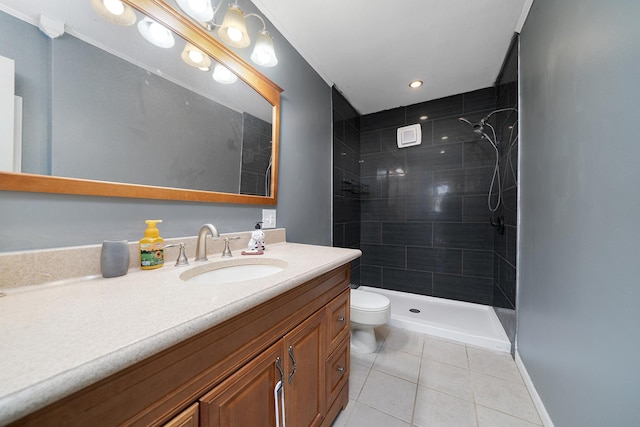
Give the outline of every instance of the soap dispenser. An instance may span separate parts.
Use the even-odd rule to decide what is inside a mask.
[[[251,238],[248,245],[248,251],[262,251],[265,249],[264,240],[264,233],[261,228],[262,221],[255,224],[255,228],[251,235]]]
[[[147,270],[156,269],[162,267],[164,263],[164,239],[159,236],[159,231],[155,224],[163,222],[160,220],[146,220],[147,228],[145,231],[145,236],[139,241],[140,257],[140,265],[142,270]]]

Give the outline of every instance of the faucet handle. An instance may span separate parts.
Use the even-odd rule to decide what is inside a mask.
[[[172,247],[179,247],[179,253],[175,266],[188,266],[189,264],[187,256],[186,258],[185,249],[185,243],[181,242],[177,244],[172,244],[166,245],[165,244],[164,249]]]
[[[223,258],[228,258],[232,257],[232,255],[229,244],[230,240],[235,240],[240,239],[239,235],[234,237],[224,238],[225,246],[222,255]]]

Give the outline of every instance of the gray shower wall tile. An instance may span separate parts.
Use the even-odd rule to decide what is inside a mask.
[[[360,199],[361,219],[363,221],[406,221],[406,200],[375,199]]]
[[[351,267],[351,284],[354,285],[359,286],[361,282],[361,269],[360,265],[356,265],[352,264]]]
[[[517,226],[517,188],[513,188],[504,191],[503,194],[502,210],[504,217],[505,223],[506,225]]]
[[[358,129],[353,126],[351,122],[346,122],[344,130],[344,138],[343,142],[350,148],[356,152],[360,152],[360,133]]]
[[[411,173],[406,175],[404,183],[405,182],[407,194],[412,197],[428,197],[434,195],[434,187],[433,172],[418,172],[416,173]]]
[[[382,285],[385,289],[389,289],[398,291],[431,296],[433,291],[433,284],[432,273],[428,272],[405,270],[406,269],[382,268]]]
[[[359,248],[360,244],[360,223],[359,219],[355,222],[349,222],[344,224],[344,243],[345,247],[352,248]]]
[[[367,286],[378,287],[378,288],[382,287],[382,267],[363,265],[361,262],[360,267],[360,284]]]
[[[505,226],[505,239],[506,243],[505,258],[512,266],[517,267],[516,263],[517,247],[517,228],[513,226]]]
[[[460,122],[459,116],[476,122],[495,108],[497,90],[493,87],[447,98],[362,116],[359,153],[360,181],[368,186],[369,192],[360,194],[361,214],[360,238],[364,253],[359,273],[363,284],[411,292],[429,294],[487,304],[494,299],[491,272],[499,276],[499,263],[494,261],[494,230],[488,223],[489,213],[486,200],[495,161],[495,152],[487,140],[477,139],[470,126]],[[402,149],[396,146],[397,127],[420,122],[423,135],[423,145]],[[434,272],[426,270],[417,250],[430,248]],[[490,123],[505,122],[502,116],[495,115]],[[507,236],[501,242],[506,261]],[[432,291],[424,292],[424,282],[432,284]],[[400,266],[404,249],[406,265]],[[508,98],[509,94],[506,88],[500,94]],[[440,139],[444,134],[450,137],[444,141]],[[342,233],[348,234],[346,222]],[[428,239],[434,246],[424,246]],[[421,122],[420,115],[430,116]],[[341,124],[347,129],[349,121]]]
[[[402,269],[406,267],[406,249],[404,246],[386,245],[361,244],[361,250],[363,254],[361,259],[362,265],[386,267],[403,268]]]
[[[443,146],[417,146],[405,148],[406,156],[406,172],[410,174],[451,169],[460,169],[463,165],[463,149],[461,143],[454,143]]]
[[[463,256],[463,251],[459,249],[427,248],[413,247],[407,247],[407,268],[411,270],[430,271],[430,272],[439,273],[462,274]]]
[[[344,142],[344,129],[346,121],[339,113],[334,110],[333,113],[333,137],[334,141]]]
[[[495,150],[489,141],[482,139],[481,140],[466,142],[464,144],[464,168],[473,168],[491,166],[495,166],[496,157]]]
[[[360,128],[361,132],[367,132],[371,130],[382,129],[392,127],[397,127],[405,125],[405,107],[401,107],[397,108],[369,114],[362,116],[360,120]]]
[[[407,211],[406,210],[407,221],[439,222],[462,221],[462,197],[456,196],[445,196],[443,197],[429,197],[411,198],[406,201]]]
[[[384,129],[380,131],[381,149],[383,153],[387,153],[395,156],[404,155],[403,151],[406,149],[400,149],[397,145],[397,128],[395,127],[391,128]]]
[[[356,198],[344,197],[334,197],[333,219],[334,223],[347,223],[355,220],[359,220],[361,207],[360,201]]]
[[[361,222],[361,243],[371,243],[378,244],[382,243],[382,222]]]
[[[361,155],[379,153],[381,152],[381,130],[375,130],[368,132],[364,132],[360,134],[360,151]]]
[[[472,276],[493,279],[494,259],[494,255],[493,251],[477,251],[464,249],[462,257],[462,274],[466,276]]]
[[[344,224],[335,224],[334,222],[333,229],[333,237],[332,246],[335,247],[345,247],[344,230]]]
[[[472,127],[467,124],[460,121],[458,117],[451,117],[433,121],[433,142],[435,145],[471,141],[480,139],[480,137],[472,131]],[[466,118],[472,122],[476,121],[475,115]],[[479,120],[481,116],[476,119]]]
[[[392,222],[383,222],[381,227],[382,231],[382,243],[390,245],[419,246],[429,247],[432,246],[432,223],[428,222],[422,223]]]
[[[333,156],[334,168],[338,168],[348,172],[356,176],[359,175],[360,170],[359,157],[358,153],[343,143],[336,141],[334,144]]]
[[[466,114],[477,111],[486,110],[492,110],[496,108],[496,103],[497,91],[495,87],[488,87],[463,94],[463,112]]]
[[[483,304],[491,305],[493,293],[492,284],[493,280],[489,279],[434,273],[433,278],[433,296]]]
[[[391,153],[383,152],[381,153],[361,155],[360,172],[361,177],[380,176],[388,176],[391,174],[397,174],[399,170],[405,171],[406,170],[404,153],[400,152]]]
[[[499,260],[499,266],[498,285],[512,305],[515,306],[516,288],[516,269],[508,263],[507,263],[505,259],[501,258]]]
[[[498,308],[509,309],[515,309],[515,308],[502,291],[495,283],[493,289],[493,306]]]
[[[463,222],[476,222],[478,223],[487,222],[488,224],[491,213],[488,208],[486,195],[482,195],[480,196],[465,196],[463,199]]]
[[[434,195],[444,195],[448,194],[455,195],[474,195],[487,194],[489,190],[493,173],[493,168],[481,167],[482,168],[448,170],[444,171],[437,171],[433,173],[433,179]]]
[[[439,247],[469,249],[493,250],[493,228],[488,224],[477,224],[473,223],[469,224],[461,223],[435,223],[433,239],[434,247]]]
[[[421,116],[427,115],[429,120],[439,119],[440,118],[459,115],[463,112],[463,95],[461,94],[451,96],[408,106],[406,108],[406,118],[409,123],[415,123],[419,121]]]
[[[498,257],[506,258],[507,254],[507,232],[505,226],[505,233],[500,234],[494,231],[494,252]]]

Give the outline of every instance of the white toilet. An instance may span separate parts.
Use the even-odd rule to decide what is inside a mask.
[[[378,346],[375,335],[374,328],[383,325],[389,321],[391,312],[391,306],[390,301],[386,296],[372,292],[355,289],[351,289],[350,312],[351,346],[351,350],[358,353],[366,354],[375,352]]]

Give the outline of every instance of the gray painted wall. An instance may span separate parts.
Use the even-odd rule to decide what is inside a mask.
[[[517,346],[524,363],[553,421],[556,426],[640,426],[640,367],[638,363],[640,348],[640,279],[638,274],[640,230],[640,148],[637,124],[640,107],[640,27],[637,22],[640,12],[640,3],[635,0],[602,1],[598,0],[535,0],[521,35],[521,218]]]
[[[256,206],[159,201],[10,192],[0,192],[0,252],[99,243],[105,239],[128,239],[134,241],[142,238],[145,218],[162,218],[161,235],[166,238],[196,234],[198,227],[205,222],[212,222],[223,232],[250,230],[255,222],[261,219],[261,209],[268,206]],[[282,88],[280,176],[277,211],[277,226],[287,228],[288,241],[327,245],[331,242],[331,89],[281,35],[272,26],[267,25],[275,41],[279,63],[276,68],[258,68]],[[250,2],[239,1],[246,13],[259,12]],[[258,20],[248,20],[249,27],[261,25]],[[239,53],[249,61],[250,49]]]

